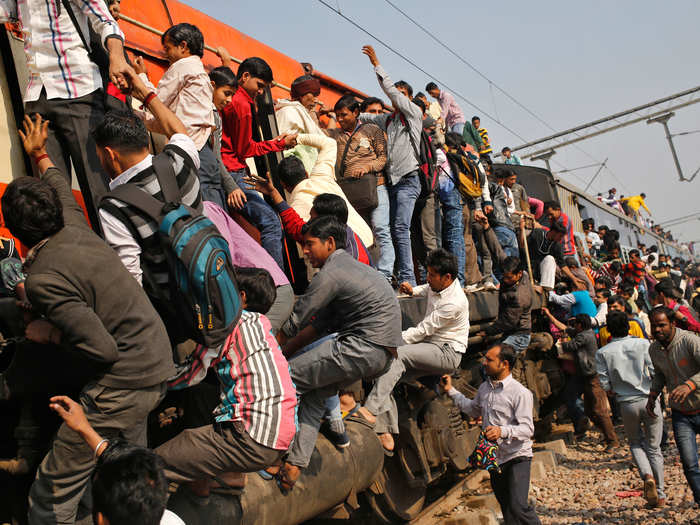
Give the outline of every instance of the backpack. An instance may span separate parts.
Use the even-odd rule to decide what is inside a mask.
[[[158,236],[168,263],[170,278],[170,297],[163,302],[171,307],[172,313],[185,329],[184,333],[197,342],[209,347],[220,346],[234,329],[241,313],[241,303],[227,242],[210,219],[181,202],[173,166],[166,155],[154,156],[153,167],[166,202],[160,201],[136,185],[127,183],[114,189],[104,197],[118,200],[143,212],[159,225]],[[127,226],[134,230],[129,220]],[[161,288],[155,287],[156,293]]]
[[[448,152],[447,157],[453,172],[458,174],[455,183],[463,197],[468,198],[478,198],[482,196],[482,190],[486,180],[478,166],[466,153],[460,152]]]
[[[435,148],[430,138],[425,131],[421,129],[420,141],[419,148],[415,143],[410,131],[410,126],[405,118],[403,114],[399,114],[401,123],[405,126],[413,149],[419,164],[419,168],[422,175],[419,179],[421,186],[421,192],[418,198],[420,200],[426,199],[429,195],[435,192],[438,186],[439,172],[437,164],[437,154]],[[393,113],[388,118],[386,124],[387,129],[397,113]]]

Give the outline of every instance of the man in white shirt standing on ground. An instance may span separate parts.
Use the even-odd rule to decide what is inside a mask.
[[[528,503],[532,454],[532,439],[534,428],[532,413],[533,407],[533,394],[511,376],[511,371],[517,355],[513,348],[505,344],[495,346],[488,350],[484,358],[484,366],[488,379],[481,384],[474,399],[469,399],[452,387],[450,375],[444,375],[441,381],[442,389],[450,396],[461,411],[475,418],[481,416],[483,430],[487,439],[498,444],[496,459],[500,468],[500,474],[494,470],[490,471],[492,488],[501,508],[505,524],[511,525],[522,524],[537,525],[541,523],[534,510]]]
[[[398,358],[393,361],[388,371],[378,378],[366,400],[365,406],[359,409],[363,416],[371,422],[377,421],[375,429],[386,452],[390,454],[394,447],[393,434],[398,433],[398,412],[392,392],[397,382],[428,375],[440,375],[453,372],[460,364],[462,356],[466,350],[469,332],[469,303],[457,279],[458,265],[456,257],[442,248],[429,253],[426,259],[428,284],[413,286],[406,282],[400,284],[400,290],[415,297],[427,296],[426,316],[418,325],[402,332],[402,338],[405,344],[397,348]]]

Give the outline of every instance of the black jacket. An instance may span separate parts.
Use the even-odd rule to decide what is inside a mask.
[[[566,352],[574,354],[578,372],[584,377],[589,377],[593,376],[597,373],[596,364],[596,355],[598,348],[596,336],[592,329],[588,329],[578,334],[570,341],[562,343],[562,349]]]
[[[499,310],[498,317],[495,323],[489,327],[486,331],[488,335],[500,333],[506,336],[516,334],[529,334],[531,331],[531,320],[532,292],[529,277],[527,273],[523,271],[523,275],[518,283],[512,286],[507,286],[502,282],[499,291]]]
[[[487,217],[491,226],[499,226],[506,227],[513,230],[513,223],[507,208],[506,196],[502,186],[494,183],[489,183],[489,188],[492,202],[493,210]]]

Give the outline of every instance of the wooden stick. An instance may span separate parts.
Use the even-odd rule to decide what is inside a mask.
[[[533,287],[535,285],[534,280],[529,252],[528,244],[527,239],[524,232],[525,228],[525,221],[523,216],[520,222],[520,231],[523,242],[527,265],[530,280]]]

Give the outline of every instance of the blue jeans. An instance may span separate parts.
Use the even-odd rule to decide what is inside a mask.
[[[247,201],[242,211],[245,216],[249,220],[260,230],[261,244],[265,250],[269,253],[282,270],[284,268],[282,242],[283,235],[282,228],[278,215],[268,203],[255,191],[241,180],[246,174],[246,170],[229,172],[246,196]]]
[[[505,255],[519,257],[519,251],[517,239],[514,231],[507,227],[503,226],[494,226],[493,229],[497,239]],[[494,274],[497,281],[501,281],[503,274],[500,264],[494,260]]]
[[[398,260],[398,283],[407,282],[412,285],[416,285],[412,256],[410,236],[410,229],[412,217],[416,201],[420,193],[420,184],[417,171],[403,176],[397,183],[392,184],[389,188],[391,227]]]
[[[198,177],[200,186],[200,190],[203,200],[213,202],[223,209],[227,210],[226,201],[226,195],[222,185],[219,164],[208,142],[199,152],[200,163],[200,167],[198,171]]]
[[[672,412],[672,422],[676,444],[679,451],[684,473],[692,491],[696,503],[700,503],[700,468],[698,464],[698,449],[696,441],[696,437],[700,432],[700,414],[690,415],[686,415],[674,410]]]
[[[503,339],[502,343],[507,344],[513,347],[517,352],[521,352],[527,349],[530,343],[531,334],[512,334]]]
[[[461,196],[456,188],[452,188],[452,190],[439,193],[444,215],[443,220],[443,244],[445,249],[456,257],[458,262],[458,279],[461,285],[466,286],[464,273],[465,265],[464,223],[463,222],[463,205]]]
[[[385,276],[390,282],[393,274],[395,258],[394,245],[393,247],[390,225],[390,203],[388,190],[386,184],[377,186],[377,191],[378,205],[371,213],[371,223],[376,242],[380,252],[379,258],[377,264],[377,270]]]
[[[340,400],[338,395],[334,395],[327,398],[325,403],[326,409],[326,416],[333,427],[344,429],[339,432],[340,433],[345,430],[340,405]],[[294,358],[314,349],[326,341],[337,337],[337,332],[323,337],[298,350],[291,359],[293,360]]]

